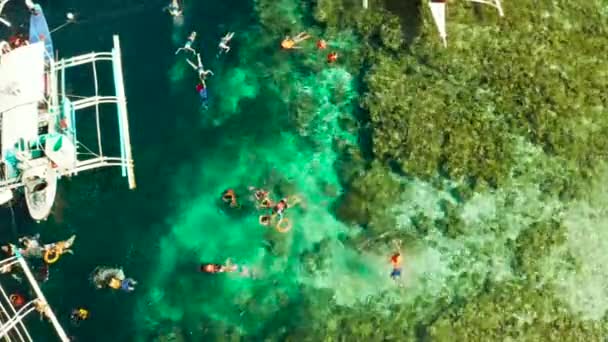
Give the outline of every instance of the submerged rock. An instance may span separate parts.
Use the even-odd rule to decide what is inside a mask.
[[[364,197],[364,195],[355,190],[352,190],[345,193],[338,202],[336,209],[336,215],[340,220],[344,222],[363,226],[368,224],[370,220],[370,215],[367,208],[367,202],[369,199]]]

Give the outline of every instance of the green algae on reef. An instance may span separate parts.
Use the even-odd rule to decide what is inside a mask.
[[[180,175],[199,180],[178,191],[189,192],[192,186],[206,190],[182,203],[168,235],[163,237],[159,268],[147,299],[155,304],[144,314],[152,330],[175,325],[187,326],[197,336],[220,340],[258,339],[303,341],[458,340],[599,340],[608,333],[604,284],[608,267],[599,251],[605,250],[602,228],[606,222],[603,162],[608,146],[608,74],[608,10],[604,1],[532,1],[504,2],[506,17],[499,19],[492,10],[464,2],[450,3],[448,22],[449,48],[441,48],[426,7],[420,7],[420,22],[404,31],[417,33],[414,38],[403,36],[403,21],[375,2],[370,10],[362,11],[357,0],[317,1],[310,5],[295,1],[256,0],[256,12],[261,26],[246,34],[239,55],[239,65],[219,78],[233,92],[224,95],[219,110],[208,113],[220,127],[234,118],[263,108],[266,122],[262,138],[251,132],[217,143],[222,153],[203,157],[204,172]],[[304,207],[292,213],[296,226],[290,234],[279,234],[257,226],[255,214],[236,218],[221,214],[213,204],[224,188],[256,184],[280,192],[287,188],[304,198]],[[190,259],[220,261],[229,257],[262,269],[261,279],[201,279],[197,274],[170,280]],[[329,38],[341,55],[340,66],[326,67],[321,54],[311,46],[288,56],[275,47],[284,34],[303,30]],[[405,257],[404,278],[394,283],[387,260],[399,240]],[[372,143],[373,155],[366,161],[351,149]],[[372,141],[361,141],[365,128],[370,129]],[[174,293],[198,293],[186,299]],[[368,116],[361,116],[357,100]]]

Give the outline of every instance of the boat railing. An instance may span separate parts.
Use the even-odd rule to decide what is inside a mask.
[[[82,171],[109,166],[119,166],[122,171],[122,176],[128,178],[129,188],[133,189],[136,185],[129,130],[129,126],[121,58],[121,52],[119,39],[116,34],[113,39],[114,46],[111,52],[93,52],[53,62],[52,69],[58,77],[59,101],[48,111],[60,116],[66,127],[63,129],[76,147],[74,158],[76,162],[73,167],[63,173],[75,175]],[[102,139],[102,130],[100,118],[100,105],[115,104],[117,114],[120,157],[108,156],[104,154],[104,145]],[[85,97],[68,94],[66,90],[66,73],[69,68],[88,64],[92,65],[94,95]],[[95,111],[95,122],[97,137],[97,147],[86,146],[78,140],[76,125],[78,118],[77,111],[93,107]],[[114,84],[114,94],[108,95],[100,94],[98,78],[97,63],[108,62],[112,64]]]
[[[0,261],[0,272],[5,276],[9,273],[21,271],[25,277],[34,294],[33,298],[26,303],[21,303],[20,307],[16,307],[13,301],[0,282],[0,338],[9,341],[33,341],[33,340],[23,320],[32,313],[38,313],[47,319],[52,325],[60,341],[65,342],[70,341],[64,330],[48,303],[29,267],[27,263],[21,254],[17,252],[14,256],[5,259]]]

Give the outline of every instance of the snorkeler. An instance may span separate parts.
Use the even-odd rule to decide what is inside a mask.
[[[302,48],[296,44],[298,44],[303,41],[310,38],[311,36],[305,32],[301,32],[292,38],[288,36],[287,36],[282,40],[281,44],[281,48],[288,50],[293,49],[297,49]]]
[[[316,42],[318,43],[316,45],[319,50],[322,50],[327,48],[327,42],[325,40],[321,39],[320,40]]]
[[[222,265],[218,264],[206,263],[208,264],[201,264],[200,268],[200,272],[211,274],[221,273],[226,272],[226,268]]]
[[[114,279],[110,282],[110,287],[111,287],[115,289],[119,289],[126,292],[130,292],[135,290],[135,285],[136,287],[137,283],[134,279],[130,278],[127,278],[120,281],[120,287],[118,288],[112,285],[115,284]]]
[[[220,42],[218,45],[220,49],[219,54],[226,53],[227,53],[230,51],[230,47],[228,44],[233,37],[234,36],[234,32],[229,32],[224,36],[222,37]]]
[[[232,189],[228,189],[222,193],[222,201],[230,205],[230,207],[234,207],[233,208],[238,206],[238,203],[236,197],[235,191]]]
[[[233,273],[235,272],[244,277],[254,277],[255,275],[252,269],[248,268],[250,267],[236,265],[231,263],[229,258],[224,265],[209,263],[201,264],[199,268],[200,272],[208,274],[229,273]]]
[[[85,309],[81,308],[73,309],[70,315],[70,319],[71,323],[75,326],[79,326],[81,322],[87,320],[89,316],[89,311]]]
[[[178,0],[172,0],[172,1],[168,6],[163,9],[164,11],[168,11],[170,15],[174,16],[172,17],[177,17],[182,15],[183,11],[181,8]]]
[[[37,234],[34,236],[25,236],[18,239],[19,242],[23,248],[19,249],[19,252],[25,257],[42,257],[44,249],[41,246],[39,240],[41,235]]]
[[[271,222],[272,218],[270,215],[260,215],[259,218],[259,223],[264,226],[269,226]]]
[[[44,245],[43,249],[44,251],[43,259],[47,264],[51,264],[56,262],[63,254],[73,254],[73,252],[70,248],[73,244],[76,237],[77,236],[73,235],[68,239],[66,240]]]
[[[329,63],[333,63],[337,61],[338,57],[338,53],[336,52],[332,52],[327,55],[327,62]]]
[[[287,199],[283,198],[278,202],[276,204],[273,208],[273,214],[275,214],[282,218],[284,212],[288,207]]]
[[[126,278],[122,269],[117,268],[97,267],[94,271],[92,275],[92,281],[97,289],[106,288],[110,288],[116,290],[121,290],[126,292],[130,292],[135,290],[135,285],[137,285],[137,282],[131,278]]]
[[[259,189],[254,192],[254,196],[256,200],[261,201],[268,198],[269,192],[261,189]]]
[[[390,261],[392,266],[392,270],[390,274],[391,278],[396,279],[400,277],[401,277],[402,269],[402,257],[400,252],[397,252],[391,256]]]
[[[258,209],[264,209],[271,208],[273,204],[272,205],[272,201],[269,196],[269,191],[263,189],[259,189],[255,187],[249,185],[248,190],[253,193],[252,198],[257,204]]]
[[[210,70],[205,70],[201,60],[200,54],[197,54],[197,64],[195,64],[188,59],[186,59],[186,60],[191,67],[198,72],[199,78],[202,83],[206,80],[207,75],[212,75],[213,77],[214,73]]]
[[[197,34],[194,30],[189,36],[186,42],[183,47],[178,48],[175,53],[176,55],[181,51],[183,50],[188,51],[194,54],[196,54],[196,52],[194,48],[192,48],[192,46],[196,38]]]

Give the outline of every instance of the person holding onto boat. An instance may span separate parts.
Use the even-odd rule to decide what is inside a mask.
[[[183,47],[178,48],[175,53],[177,55],[179,52],[184,51],[188,51],[196,55],[196,51],[192,46],[197,36],[197,35],[196,31],[192,31]]]
[[[228,45],[230,41],[233,37],[234,36],[234,32],[229,32],[224,36],[222,37],[220,42],[218,45],[220,49],[219,54],[226,53],[228,53],[230,50],[230,46]]]
[[[299,33],[293,37],[287,36],[282,40],[281,44],[281,48],[287,50],[297,49],[301,48],[298,44],[303,41],[310,38],[311,36],[305,32],[301,32]]]
[[[172,0],[172,1],[168,6],[164,8],[164,10],[169,12],[170,15],[174,17],[178,17],[182,15],[183,11],[181,8],[178,0]]]
[[[206,70],[203,65],[201,59],[200,54],[197,54],[197,64],[195,64],[188,59],[186,59],[186,60],[191,67],[195,70],[196,70],[199,76],[199,78],[201,82],[205,82],[207,75],[212,75],[213,77],[214,73],[210,70]]]

